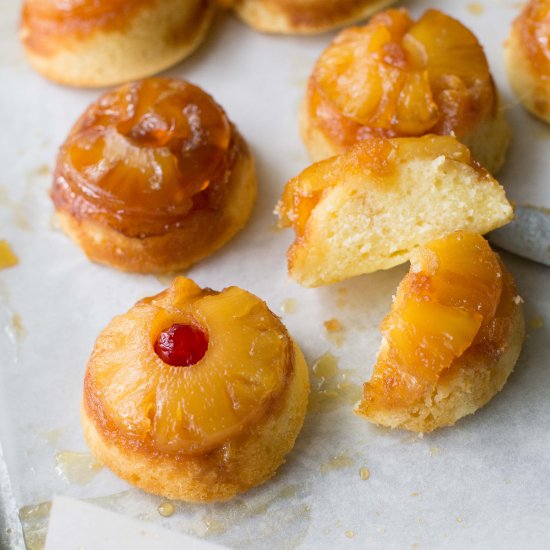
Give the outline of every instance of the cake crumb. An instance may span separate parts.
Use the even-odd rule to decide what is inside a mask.
[[[4,269],[16,266],[19,262],[17,255],[13,252],[12,248],[6,240],[0,240],[0,269]]]
[[[359,475],[361,480],[368,480],[370,477],[370,472],[368,468],[366,467],[361,467],[359,470]]]
[[[485,10],[484,5],[478,2],[472,2],[467,5],[467,9],[470,14],[475,15],[481,15],[483,14]]]
[[[517,295],[513,298],[513,302],[517,305],[521,305],[519,304],[524,303],[524,301],[521,296]]]
[[[281,311],[286,314],[292,314],[296,312],[297,308],[297,302],[296,300],[292,298],[288,298],[288,299],[283,300],[280,307],[281,307]]]
[[[440,453],[440,449],[437,447],[433,446],[431,447],[430,448],[430,456],[432,456],[432,457],[436,456]]]
[[[344,328],[343,327],[341,323],[338,319],[334,318],[332,318],[324,322],[324,326],[328,333],[329,332],[336,332],[340,331]]]
[[[352,530],[348,530],[345,532],[345,536],[348,538],[352,538],[356,535],[355,534]]]
[[[419,496],[421,494],[418,492],[412,492],[410,495],[410,496],[415,497]]]
[[[544,320],[539,316],[535,316],[530,320],[529,325],[531,329],[536,330],[540,329],[544,327]]]
[[[344,327],[340,321],[335,318],[331,318],[323,323],[325,329],[327,333],[327,338],[338,347],[341,347],[345,340]]]

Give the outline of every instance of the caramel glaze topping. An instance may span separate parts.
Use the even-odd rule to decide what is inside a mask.
[[[85,376],[83,406],[104,438],[127,449],[139,450],[155,456],[169,455],[177,459],[192,455],[205,455],[215,464],[222,460],[232,441],[261,429],[265,422],[284,405],[288,386],[294,374],[295,356],[292,341],[284,326],[260,299],[234,286],[217,293],[209,288],[201,289],[189,279],[177,277],[169,289],[155,296],[142,300],[127,313],[114,318],[97,339]],[[183,368],[165,364],[152,347],[159,334],[175,322],[198,325],[210,338],[205,356],[197,363]]]
[[[550,5],[547,1],[537,0],[531,0],[514,23],[520,34],[522,43],[527,50],[531,58],[531,65],[535,67],[537,72],[541,72],[547,75],[550,74],[550,46],[549,42],[550,32]]]
[[[418,136],[428,133],[463,135],[474,128],[476,124],[495,114],[497,107],[497,95],[482,48],[474,35],[458,21],[436,10],[429,10],[415,23],[405,9],[394,9],[376,15],[367,26],[350,28],[341,32],[318,60],[308,85],[307,100],[309,115],[321,129],[343,148],[373,136],[388,138]]]
[[[50,41],[69,34],[75,34],[81,37],[99,29],[121,29],[131,16],[144,6],[152,4],[155,0],[25,0],[22,10],[21,27],[26,30],[22,38],[27,47],[43,53],[48,53],[52,45]]]
[[[54,174],[52,197],[57,209],[65,210],[78,219],[87,219],[110,227],[130,237],[144,237],[162,234],[177,229],[184,218],[194,209],[215,209],[222,203],[234,158],[242,144],[222,109],[204,92],[197,87],[179,80],[155,78],[126,85],[107,93],[89,107],[73,128],[68,138],[61,148]]]

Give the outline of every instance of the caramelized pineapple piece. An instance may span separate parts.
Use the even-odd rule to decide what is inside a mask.
[[[408,137],[435,133],[443,135],[453,134],[475,149],[474,154],[491,172],[498,168],[507,145],[507,125],[497,111],[498,98],[483,50],[475,36],[458,21],[437,10],[428,10],[418,21],[413,21],[406,9],[393,9],[376,15],[366,26],[349,28],[341,32],[319,58],[310,79],[301,123],[303,136],[314,161],[342,151],[358,141],[373,137]],[[483,124],[494,122],[500,151],[497,155],[482,150],[488,145],[478,143],[474,136]]]
[[[451,425],[458,418],[443,409],[448,390],[444,398],[438,394],[443,380],[452,379],[457,387],[457,376],[469,377],[467,357],[471,358],[472,369],[478,368],[483,359],[492,365],[498,374],[497,362],[506,350],[514,322],[518,323],[518,306],[514,301],[515,291],[511,278],[485,240],[478,233],[456,232],[444,238],[431,242],[417,252],[412,261],[411,270],[399,286],[391,311],[382,323],[383,342],[371,380],[364,385],[364,396],[356,411],[377,423],[414,429],[421,425],[420,432],[438,427],[438,415],[445,417]],[[486,383],[487,376],[478,372],[479,384]],[[467,394],[476,395],[477,388],[466,390]],[[484,401],[479,406],[491,398],[481,392]]]
[[[168,227],[178,226],[183,218],[202,206],[217,207],[214,203],[217,193],[209,192],[221,179],[228,165],[233,132],[230,123],[221,108],[202,90],[188,83],[173,79],[152,78],[122,86],[108,93],[89,107],[73,128],[58,157],[53,190],[53,199],[57,206],[79,202],[82,217],[95,220],[132,236],[163,234]],[[137,226],[132,229],[129,219]]]
[[[4,269],[8,268],[13,267],[19,263],[19,260],[17,256],[13,251],[8,241],[4,240],[0,240],[0,269]]]
[[[374,17],[368,25],[344,30],[323,54],[316,65],[312,81],[315,88],[344,116],[361,125],[369,127],[371,134],[391,137],[421,135],[439,129],[460,134],[471,125],[471,112],[491,110],[495,101],[493,85],[487,62],[480,44],[472,33],[458,21],[436,10],[429,10],[415,23],[405,9],[394,9]]]
[[[481,325],[482,317],[478,312],[444,306],[436,302],[418,301],[413,298],[408,300],[400,307],[394,310],[383,322],[382,331],[390,343],[390,354],[392,362],[399,366],[401,370],[429,382],[436,382],[441,372],[450,366],[453,360],[461,355],[472,343]]]
[[[431,94],[427,70],[427,57],[422,52],[411,55],[407,49],[403,47],[402,40],[413,23],[406,10],[391,10],[373,18],[369,25],[359,28],[353,28],[343,31],[326,51],[318,62],[315,74],[316,82],[322,92],[338,109],[343,115],[358,123],[376,128],[393,128],[397,132],[413,135],[420,135],[427,132],[438,121],[438,111]]]
[[[292,364],[292,343],[281,322],[270,313],[265,303],[243,290],[233,287],[218,293],[203,291],[189,279],[177,278],[169,290],[152,299],[145,300],[125,315],[114,319],[98,340],[91,362],[94,366],[87,383],[96,399],[102,403],[102,415],[123,440],[165,452],[203,453],[241,432],[260,417],[286,386]],[[164,362],[155,351],[155,343],[162,331],[177,324],[190,325],[203,332],[208,343],[203,357],[195,364],[175,366]]]

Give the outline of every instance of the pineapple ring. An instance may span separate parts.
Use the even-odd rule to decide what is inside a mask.
[[[399,285],[391,310],[382,323],[383,340],[371,380],[364,385],[364,396],[355,411],[377,425],[428,433],[437,428],[452,425],[462,417],[475,412],[501,390],[517,361],[524,337],[524,324],[521,302],[517,296],[513,278],[487,243],[479,234],[460,231],[419,248],[411,261],[411,269]]]
[[[240,18],[252,27],[262,32],[289,34],[312,34],[324,32],[366,18],[381,9],[395,2],[397,0],[218,0],[223,4],[232,7]]]
[[[130,2],[123,0],[25,0],[23,4],[20,31],[20,37],[28,60],[35,69],[48,79],[68,85],[87,87],[104,87],[142,78],[160,72],[191,54],[203,40],[213,18],[215,4],[210,0],[134,0]]]
[[[256,181],[253,161],[245,142],[219,105],[201,89],[179,79],[154,78],[122,86],[105,94],[88,108],[77,122],[60,150],[55,170],[52,196],[62,228],[82,247],[90,259],[125,271],[144,272],[167,272],[186,268],[223,245],[244,225],[251,213],[256,194]]]
[[[514,92],[526,109],[545,122],[550,123],[550,51],[548,47],[548,43],[550,36],[550,3],[546,0],[531,0],[524,8],[513,24],[505,46],[505,56],[509,80]]]
[[[139,301],[127,314],[116,317],[98,337],[85,375],[82,420],[87,441],[97,457],[121,477],[145,490],[171,498],[193,501],[224,500],[261,483],[273,475],[293,446],[304,419],[307,404],[308,382],[307,366],[301,353],[280,321],[258,297],[233,286],[220,292],[200,288],[191,280],[178,276],[170,288],[156,296]],[[181,324],[193,326],[205,335],[208,342],[206,353],[198,362],[185,366],[173,366],[164,362],[155,350],[159,336],[170,327]]]
[[[496,172],[503,163],[509,139],[509,128],[499,108],[499,100],[482,47],[472,33],[458,21],[437,10],[428,10],[418,21],[413,21],[406,9],[393,9],[376,15],[367,25],[343,30],[319,58],[310,77],[300,116],[300,126],[303,139],[313,160],[320,160],[342,152],[348,147],[369,137],[415,137],[427,134],[454,135],[471,149],[474,157],[491,172]]]

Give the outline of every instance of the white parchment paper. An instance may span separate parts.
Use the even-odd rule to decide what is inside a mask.
[[[503,259],[514,274],[524,301],[529,332],[520,361],[504,390],[485,408],[451,428],[423,437],[380,429],[355,416],[347,403],[309,415],[295,449],[274,480],[229,503],[214,505],[176,504],[174,515],[165,518],[156,511],[162,500],[133,489],[103,468],[84,486],[70,481],[56,465],[56,454],[65,451],[87,452],[79,424],[79,408],[85,364],[97,335],[113,316],[130,308],[138,299],[160,291],[168,283],[151,276],[133,276],[92,264],[52,222],[53,209],[48,194],[56,152],[73,123],[100,91],[68,89],[43,80],[26,64],[15,34],[20,2],[0,0],[0,238],[8,239],[20,259],[20,266],[0,273],[0,436],[16,499],[28,525],[49,508],[32,508],[60,494],[87,500],[132,517],[205,538],[234,548],[548,548],[550,537],[550,269],[504,254]],[[261,296],[284,321],[303,349],[310,364],[328,350],[334,354],[349,383],[358,385],[370,376],[380,338],[377,327],[407,266],[315,290],[302,289],[287,278],[285,252],[293,236],[276,230],[272,211],[286,180],[309,164],[297,131],[297,110],[311,66],[334,34],[306,38],[265,36],[253,32],[228,15],[220,15],[198,54],[168,72],[202,86],[220,102],[251,145],[258,165],[259,198],[251,221],[234,241],[187,273],[201,285],[219,288],[237,284]],[[459,0],[401,2],[417,15],[432,5],[460,18],[477,34],[485,48],[515,136],[501,180],[512,199],[550,207],[550,128],[526,115],[509,90],[503,66],[502,44],[519,6],[514,0],[487,0],[475,3]],[[334,317],[345,326],[341,347],[327,336],[322,323]],[[295,311],[280,309],[287,299],[295,300]],[[362,466],[371,472],[368,481],[358,476]]]

